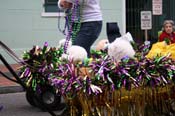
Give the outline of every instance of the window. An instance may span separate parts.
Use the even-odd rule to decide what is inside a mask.
[[[64,16],[64,14],[63,10],[60,10],[57,5],[57,1],[59,0],[43,0],[43,11],[41,15],[44,17],[53,17]]]

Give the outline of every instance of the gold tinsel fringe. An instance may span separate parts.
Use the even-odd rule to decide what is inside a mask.
[[[169,113],[173,108],[172,104],[175,103],[175,89],[174,85],[170,85],[165,87],[149,88],[137,88],[133,89],[130,91],[124,90],[126,89],[115,90],[115,91],[111,93],[108,89],[105,89],[102,94],[98,95],[93,95],[89,96],[82,92],[78,93],[76,97],[72,99],[65,98],[70,107],[70,116],[77,116],[78,113],[81,113],[82,116],[154,116],[158,116],[165,113]]]

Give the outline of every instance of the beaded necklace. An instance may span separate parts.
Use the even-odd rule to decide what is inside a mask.
[[[72,39],[72,41],[73,43],[76,37],[78,32],[79,32],[81,25],[81,19],[80,15],[81,17],[81,11],[80,13],[81,9],[79,4],[79,0],[76,0],[74,6],[73,4],[73,8],[70,10],[68,10],[67,15],[65,19],[66,21],[65,25],[67,25],[64,27],[67,27],[68,33],[67,31],[66,37],[66,41],[64,45],[64,53],[68,52],[67,51],[68,44],[71,39]]]

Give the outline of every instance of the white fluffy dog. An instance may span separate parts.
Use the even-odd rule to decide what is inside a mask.
[[[135,52],[131,44],[130,43],[132,40],[133,42],[133,39],[130,33],[128,33],[119,38],[116,38],[116,40],[108,45],[108,55],[116,61],[118,62],[119,61],[124,57],[126,56],[129,57],[134,57],[135,53]]]
[[[62,55],[62,59],[74,60],[72,61],[75,63],[80,62],[81,61],[85,61],[83,60],[87,58],[87,53],[85,49],[83,47],[75,45],[72,45],[72,42],[69,42],[66,54],[64,54]],[[59,41],[59,46],[64,46],[66,40],[64,39],[63,39]]]

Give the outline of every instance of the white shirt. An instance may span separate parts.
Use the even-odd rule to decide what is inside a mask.
[[[100,7],[100,0],[86,0],[82,1],[84,0],[79,0],[79,4],[80,4],[82,8],[80,9],[83,10],[79,12],[81,12],[81,20],[82,22],[97,21],[102,21],[102,15]],[[76,0],[65,0],[72,3],[75,3]],[[61,6],[60,8],[60,3],[58,0],[58,4],[59,8],[63,9],[62,8]]]

